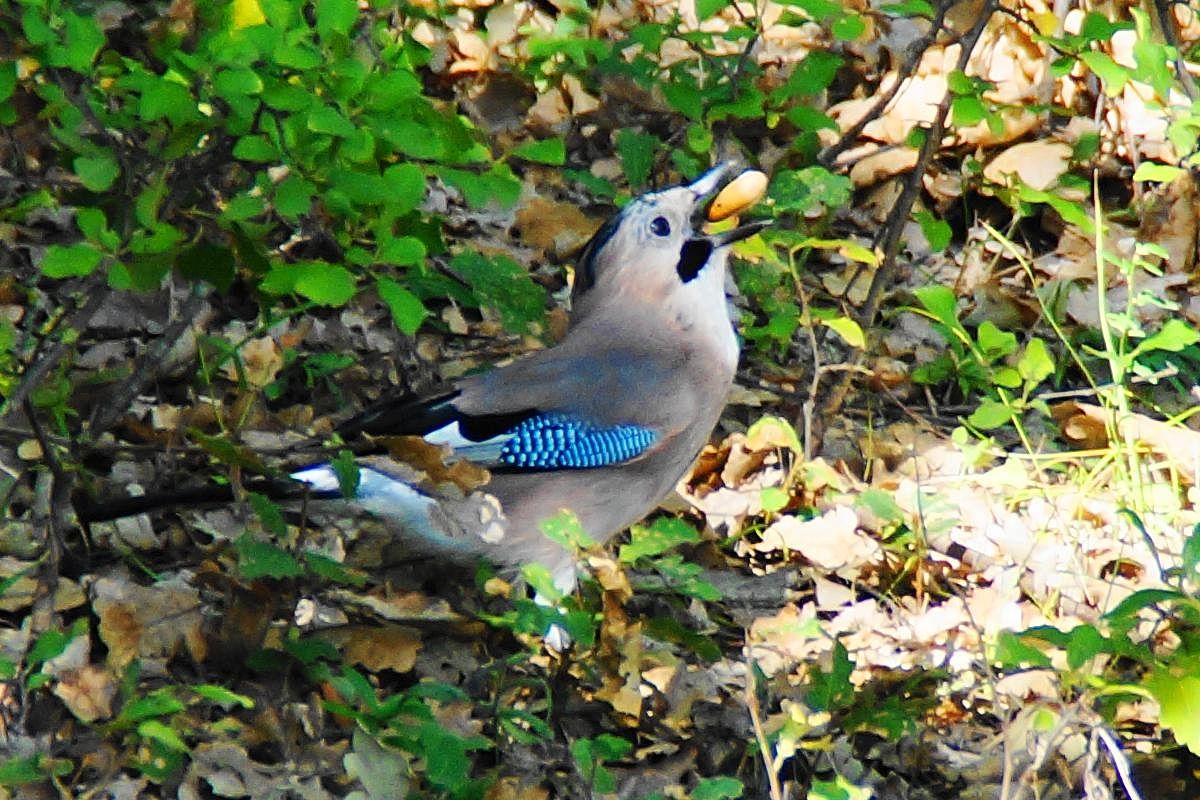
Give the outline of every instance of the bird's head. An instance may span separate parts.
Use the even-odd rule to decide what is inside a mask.
[[[729,246],[764,229],[766,222],[753,222],[709,235],[703,229],[707,201],[726,183],[734,168],[727,162],[718,165],[690,183],[636,197],[599,229],[583,250],[577,264],[572,295],[573,322],[608,302],[624,302],[637,297],[655,304],[698,306],[707,311],[724,304],[724,275]]]

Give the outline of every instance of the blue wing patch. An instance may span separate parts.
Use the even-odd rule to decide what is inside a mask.
[[[625,462],[642,454],[656,441],[657,435],[653,430],[630,424],[608,427],[599,427],[566,415],[554,413],[544,413],[527,418],[506,432],[497,458],[500,463],[508,466],[527,469],[577,469],[603,467]]]

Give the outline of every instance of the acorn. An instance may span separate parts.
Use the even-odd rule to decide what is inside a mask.
[[[765,194],[768,183],[768,177],[765,173],[755,170],[746,170],[722,189],[713,200],[707,212],[707,218],[711,223],[726,219],[747,209],[759,201]]]

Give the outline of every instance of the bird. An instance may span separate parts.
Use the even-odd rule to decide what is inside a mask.
[[[336,428],[340,437],[420,437],[449,463],[461,460],[483,468],[473,481],[450,491],[429,489],[428,471],[388,456],[363,456],[351,466],[325,461],[291,470],[290,479],[318,498],[342,498],[381,520],[399,535],[460,558],[484,558],[504,569],[539,563],[548,571],[558,592],[569,594],[577,586],[577,563],[572,549],[544,535],[539,524],[566,510],[588,537],[601,545],[654,510],[675,486],[712,435],[733,384],[739,358],[739,344],[726,302],[726,269],[731,246],[761,231],[768,223],[756,220],[712,234],[702,229],[707,204],[734,169],[726,161],[691,182],[636,197],[598,229],[577,258],[567,331],[559,343],[489,370],[460,378],[432,396],[416,400],[384,400]],[[733,203],[738,209],[758,198]]]

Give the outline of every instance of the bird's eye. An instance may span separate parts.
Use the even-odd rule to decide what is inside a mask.
[[[669,236],[671,232],[671,226],[668,220],[664,217],[658,216],[651,221],[650,228],[655,235],[661,237]]]

